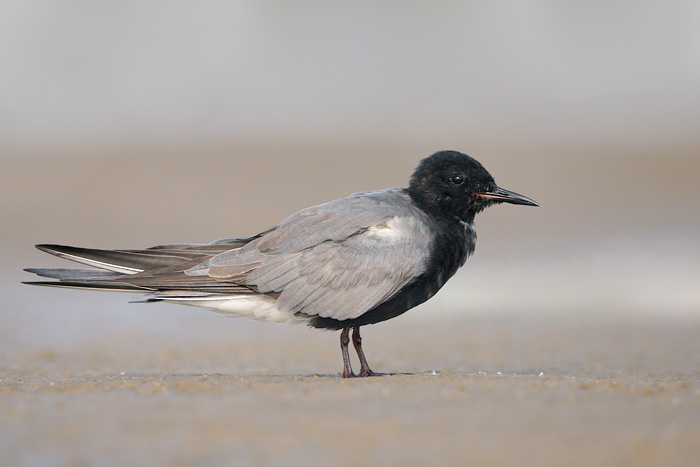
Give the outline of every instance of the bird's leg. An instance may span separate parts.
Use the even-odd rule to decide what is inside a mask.
[[[362,340],[359,329],[359,326],[355,326],[353,329],[352,340],[360,361],[361,367],[359,374],[359,376],[363,377],[370,376],[378,376],[382,374],[376,373],[370,369],[362,349]]]
[[[340,337],[340,342],[344,365],[342,376],[344,378],[350,378],[356,376],[352,371],[349,356],[348,350],[349,340],[349,326],[342,329]]]

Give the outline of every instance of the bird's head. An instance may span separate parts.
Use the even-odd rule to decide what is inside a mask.
[[[479,162],[467,155],[456,151],[440,151],[422,160],[411,177],[408,190],[412,198],[424,209],[435,214],[459,219],[465,222],[473,222],[474,215],[494,203],[504,203],[538,206],[536,202],[522,195],[498,187],[490,174]]]

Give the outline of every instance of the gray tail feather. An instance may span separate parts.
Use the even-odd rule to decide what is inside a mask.
[[[118,281],[118,279],[126,275],[110,271],[78,269],[54,269],[26,268],[25,271],[35,274],[39,276],[54,279],[58,279],[58,281],[47,281],[25,282],[25,284],[47,286],[89,289],[112,290],[116,291],[123,290],[128,290],[132,291],[139,290],[151,290]]]
[[[57,279],[57,281],[32,281],[23,283],[31,285],[115,291],[151,291],[152,289],[119,281],[121,278],[139,271],[127,272],[112,262],[99,254],[104,250],[94,250],[56,245],[37,245],[37,248],[63,258],[69,259],[96,267],[100,267],[103,269],[26,268],[25,271],[50,279]]]
[[[124,276],[116,272],[101,270],[73,269],[54,269],[32,268],[26,268],[24,271],[43,277],[62,280],[82,281],[101,280],[107,280],[114,279]]]
[[[208,244],[189,244],[163,245],[141,250],[111,250],[84,248],[52,244],[40,244],[35,246],[40,250],[59,257],[104,270],[126,274],[133,274],[155,268],[173,266],[191,260],[215,255],[228,250],[242,246],[258,236],[246,238],[227,239]]]
[[[96,281],[79,281],[64,280],[60,281],[34,281],[22,282],[23,284],[67,288],[90,289],[95,290],[118,291],[127,291],[150,292],[152,289],[121,282],[109,282],[94,280]]]
[[[256,237],[227,239],[209,244],[185,244],[157,246],[143,250],[106,250],[74,247],[61,245],[45,244],[35,245],[38,249],[56,256],[96,268],[96,270],[82,269],[55,269],[27,268],[25,271],[58,281],[33,281],[24,283],[32,285],[118,291],[135,291],[146,292],[171,288],[185,289],[210,288],[212,293],[246,293],[247,289],[241,285],[223,283],[205,278],[184,283],[179,276],[180,271],[173,271],[176,277],[162,276],[160,282],[154,281],[151,276],[143,277],[140,273],[157,268],[165,268],[178,265],[189,267],[217,254],[245,244]]]
[[[126,274],[132,274],[153,268],[174,265],[191,259],[192,254],[175,254],[168,250],[105,250],[73,247],[69,246],[41,244],[36,246],[40,250],[62,258],[101,269]],[[194,254],[201,256],[201,252]]]

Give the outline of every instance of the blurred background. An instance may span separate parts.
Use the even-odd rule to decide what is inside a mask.
[[[418,160],[440,149],[457,149],[480,159],[501,186],[536,199],[542,207],[498,206],[477,217],[478,252],[437,297],[401,320],[477,320],[493,314],[627,314],[685,319],[700,318],[699,176],[700,172],[700,3],[693,1],[659,2],[409,2],[373,4],[261,1],[176,3],[7,0],[0,7],[0,211],[2,221],[0,350],[6,352],[76,345],[125,332],[174,341],[189,333],[222,337],[268,329],[266,324],[227,322],[205,311],[170,305],[127,305],[128,296],[27,287],[19,283],[32,278],[20,268],[68,265],[33,248],[34,243],[64,243],[90,247],[135,248],[174,242],[206,242],[225,237],[250,235],[275,224],[298,209],[365,190],[405,185]]]
[[[364,464],[369,459],[397,464],[573,465],[694,465],[698,457],[700,285],[700,1],[517,2],[320,2],[240,1],[219,2],[3,0],[0,4],[0,396],[0,462],[4,465],[102,465],[106,463],[196,465],[307,465]],[[129,304],[134,295],[30,287],[19,282],[34,279],[21,268],[72,266],[32,248],[38,242],[105,248],[132,248],[251,235],[274,225],[296,210],[365,190],[404,185],[419,160],[441,149],[457,149],[479,159],[502,187],[536,199],[542,207],[497,206],[477,216],[477,252],[435,298],[395,320],[363,328],[364,346],[374,370],[408,372],[414,375],[358,381],[339,380],[338,333],[223,318],[205,310],[168,304]]]

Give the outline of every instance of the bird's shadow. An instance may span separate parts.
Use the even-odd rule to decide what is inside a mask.
[[[248,374],[216,373],[154,373],[124,372],[116,374],[109,374],[105,376],[111,379],[161,379],[196,379],[200,380],[213,379],[221,379],[242,380],[265,379],[271,378],[276,379],[295,379],[299,380],[312,379],[331,379],[350,380],[377,379],[386,378],[394,376],[421,376],[430,375],[435,376],[443,374],[443,372],[432,370],[419,372],[398,372],[378,373],[371,375],[361,376],[357,375],[349,378],[343,378],[341,373],[323,374],[319,373],[305,374],[286,374],[272,373],[264,374],[258,373]]]

